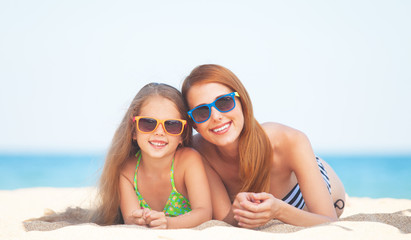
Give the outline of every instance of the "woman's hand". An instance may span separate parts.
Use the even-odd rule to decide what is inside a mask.
[[[250,228],[254,228],[262,226],[275,217],[279,204],[278,200],[272,195],[268,193],[250,193],[242,192],[237,195],[233,203],[233,208],[234,218],[238,223],[240,227]]]
[[[147,225],[151,228],[160,229],[167,229],[168,227],[168,222],[164,212],[159,212],[154,210],[150,210],[150,211],[144,214],[145,221]]]

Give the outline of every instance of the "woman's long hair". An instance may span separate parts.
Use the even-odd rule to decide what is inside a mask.
[[[132,118],[139,115],[140,110],[145,101],[149,100],[153,96],[160,96],[170,100],[175,104],[180,114],[182,119],[188,120],[187,108],[184,103],[181,93],[175,88],[166,84],[158,83],[149,83],[142,88],[137,94],[130,105],[120,125],[115,132],[112,142],[106,157],[105,163],[99,183],[99,189],[100,205],[91,217],[93,222],[103,225],[118,224],[123,222],[122,215],[119,207],[120,205],[119,179],[121,170],[127,159],[135,155],[140,149],[136,141],[133,141],[133,134],[135,134],[136,128],[135,123]],[[183,146],[190,146],[192,138],[192,128],[187,126],[181,136]]]
[[[184,81],[182,87],[182,93],[187,105],[187,95],[191,87],[197,84],[204,83],[217,83],[222,84],[239,93],[244,117],[244,126],[239,138],[239,146],[240,170],[239,175],[242,182],[241,192],[258,192],[269,191],[270,183],[270,177],[271,163],[273,155],[270,141],[267,135],[261,126],[254,117],[252,105],[250,98],[245,88],[235,74],[228,69],[218,65],[210,64],[197,66]]]

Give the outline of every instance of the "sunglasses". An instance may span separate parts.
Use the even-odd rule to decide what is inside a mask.
[[[176,119],[169,119],[161,120],[150,117],[140,116],[135,116],[132,121],[136,121],[136,124],[137,130],[143,133],[151,133],[155,131],[159,125],[160,124],[162,124],[166,133],[170,135],[175,136],[182,134],[183,131],[186,124],[186,120]]]
[[[222,96],[218,98],[213,102],[209,104],[206,104],[200,105],[188,111],[188,115],[192,118],[194,122],[198,124],[206,121],[210,118],[211,114],[211,107],[213,107],[218,110],[218,111],[223,113],[228,112],[234,109],[236,105],[234,97],[236,97],[234,96],[240,97],[238,93],[237,92],[233,92]]]

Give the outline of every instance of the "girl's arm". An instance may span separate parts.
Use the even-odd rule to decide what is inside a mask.
[[[239,221],[239,225],[244,227],[253,228],[263,225],[273,218],[289,224],[301,226],[310,226],[337,220],[337,216],[332,203],[332,199],[322,178],[310,143],[307,137],[302,133],[296,130],[287,130],[281,147],[284,155],[287,160],[290,170],[294,172],[296,176],[307,207],[308,211],[298,209],[288,204],[268,193],[241,193],[236,197],[237,206],[234,211],[235,219]],[[253,198],[253,202],[248,200]],[[261,202],[257,205],[255,202]]]
[[[180,158],[184,161],[178,166],[184,167],[184,180],[192,210],[188,213],[175,217],[167,217],[167,228],[187,228],[196,226],[211,219],[212,215],[212,207],[210,197],[210,190],[207,178],[200,154],[193,149],[187,148],[183,148]]]
[[[134,190],[134,186],[130,179],[129,179],[123,174],[128,171],[125,168],[120,175],[119,185],[120,203],[120,207],[124,222],[126,224],[146,225],[143,215],[144,215],[144,210],[139,208],[140,204],[137,196]]]

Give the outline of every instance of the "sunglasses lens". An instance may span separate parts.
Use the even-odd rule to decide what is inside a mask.
[[[192,115],[195,120],[195,121],[200,122],[206,121],[209,118],[210,114],[210,108],[207,106],[202,106],[200,107],[199,107],[194,110],[193,109]]]
[[[168,133],[173,134],[180,134],[182,131],[183,127],[183,123],[181,121],[175,120],[168,120],[164,122],[165,128]]]
[[[225,96],[220,98],[215,102],[215,105],[218,109],[219,110],[223,112],[227,112],[233,109],[234,107],[234,101],[233,97],[229,96]]]
[[[138,127],[140,131],[145,132],[151,132],[156,128],[157,124],[157,120],[150,118],[140,118],[138,122]]]

